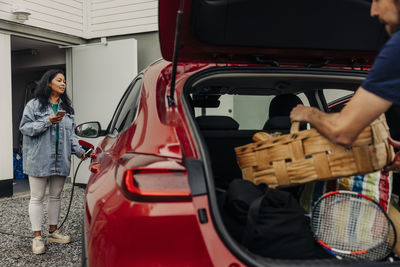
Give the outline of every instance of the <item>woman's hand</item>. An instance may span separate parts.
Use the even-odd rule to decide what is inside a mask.
[[[400,171],[400,151],[398,151],[395,155],[395,157],[392,163],[384,168],[385,171],[393,171],[399,173]],[[396,149],[400,149],[400,142],[395,140],[390,137],[388,137],[388,142]]]
[[[84,152],[80,158],[82,160],[86,160],[87,158],[86,152]]]
[[[61,122],[63,118],[63,116],[62,116],[53,115],[49,116],[49,119],[52,124],[56,124]]]

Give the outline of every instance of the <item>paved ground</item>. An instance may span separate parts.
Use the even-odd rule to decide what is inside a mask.
[[[81,230],[83,218],[83,201],[84,189],[75,186],[74,192],[74,196],[68,218],[61,230],[62,232],[71,236],[72,242],[68,244],[57,244],[51,243],[46,245],[46,253],[41,255],[36,255],[32,253],[31,248],[32,241],[28,211],[29,192],[19,193],[10,198],[0,198],[0,266],[76,266],[81,266]],[[71,185],[66,185],[62,197],[62,206],[60,223],[64,219],[70,197],[71,189]],[[47,205],[46,203],[43,229],[47,229]]]

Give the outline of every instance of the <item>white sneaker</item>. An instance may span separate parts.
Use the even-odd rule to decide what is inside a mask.
[[[34,254],[41,254],[45,253],[45,248],[44,239],[40,236],[38,236],[34,238],[32,242],[32,250]]]
[[[47,236],[47,241],[50,242],[65,244],[70,242],[71,240],[70,236],[61,234],[57,229],[56,231],[55,231],[51,233],[49,232]]]

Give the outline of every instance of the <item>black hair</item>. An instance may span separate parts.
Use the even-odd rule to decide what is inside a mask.
[[[65,75],[63,71],[59,69],[52,69],[47,71],[46,71],[38,83],[35,90],[35,98],[39,100],[40,104],[40,110],[45,110],[46,108],[49,104],[50,103],[49,98],[51,94],[52,89],[49,85],[56,75],[60,73],[64,75],[65,78]],[[65,89],[63,94],[60,97],[62,101],[61,106],[66,112],[70,114],[74,114],[74,111],[71,104],[71,101],[68,96]]]

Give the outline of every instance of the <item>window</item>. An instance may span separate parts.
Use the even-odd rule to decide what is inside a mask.
[[[219,101],[219,105],[215,107],[195,108],[195,117],[203,115],[210,116],[210,115],[227,116],[231,117],[239,123],[239,130],[247,130],[262,129],[269,118],[269,107],[271,102],[275,95],[223,95],[218,98]],[[303,103],[304,105],[309,106],[309,101],[304,93],[298,93],[297,95]],[[290,110],[288,110],[289,115]]]
[[[329,104],[331,102],[333,102],[343,97],[345,97],[353,94],[354,92],[350,90],[338,89],[324,89],[323,92],[327,104]]]
[[[140,96],[142,85],[142,79],[138,78],[129,86],[126,92],[122,98],[118,107],[114,115],[114,117],[110,125],[109,134],[112,136],[116,136],[120,134],[130,127],[134,121],[136,117],[140,101]]]
[[[327,103],[328,107],[328,112],[340,112],[341,110],[347,103],[353,95],[354,93],[353,91],[340,89],[324,89],[323,93]]]

